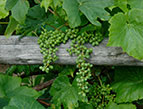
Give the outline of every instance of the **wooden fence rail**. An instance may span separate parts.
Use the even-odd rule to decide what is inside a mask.
[[[8,39],[7,40],[4,36],[0,36],[0,64],[42,64],[42,54],[40,53],[40,49],[38,44],[37,43],[37,37],[24,37],[23,39],[19,40],[19,36],[12,36]],[[133,58],[122,52],[122,49],[118,47],[108,47],[106,46],[108,39],[104,39],[100,45],[99,46],[93,47],[93,52],[90,59],[88,61],[96,65],[118,65],[122,66],[123,65],[127,65],[132,66],[130,65],[139,66],[143,66],[143,62],[137,60]],[[59,46],[59,50],[57,53],[58,57],[59,55],[59,60],[58,60],[54,63],[63,64],[75,64],[75,61],[76,57],[74,56],[70,56],[68,52],[67,53],[66,48],[70,47],[70,42],[66,43],[68,44],[61,44],[63,45]],[[89,47],[91,47],[91,45],[86,45]]]

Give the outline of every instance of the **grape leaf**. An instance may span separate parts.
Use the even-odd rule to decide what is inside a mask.
[[[62,75],[72,75],[70,76],[74,77],[75,67],[76,66],[65,66],[63,70],[62,68],[62,70],[59,74],[59,76]]]
[[[143,1],[141,0],[114,0],[115,6],[117,6],[121,8],[124,12],[127,12],[128,11],[127,4],[128,4],[132,7],[130,8],[134,8],[143,9]]]
[[[106,108],[107,109],[136,109],[136,106],[132,104],[117,104],[113,102],[111,102],[111,104],[110,102]]]
[[[77,0],[63,0],[63,8],[66,12],[68,17],[68,19],[70,26],[74,28],[75,27],[79,26],[81,23],[80,14],[79,13],[78,4]]]
[[[128,10],[127,5],[128,3],[132,9],[133,8],[143,9],[143,1],[141,0],[114,0],[115,5],[119,7],[125,12],[129,11]]]
[[[30,100],[31,98],[35,100],[36,103],[36,100],[41,94],[34,90],[34,89],[26,87],[27,86],[20,86],[21,82],[21,78],[17,77],[13,77],[6,75],[2,75],[1,73],[0,78],[0,101],[3,101],[3,104],[0,103],[1,108],[2,107],[8,104],[9,100],[10,101],[17,96],[20,98],[22,98],[21,101],[22,102],[24,103],[25,102],[23,98],[26,97],[24,98],[28,97]],[[19,101],[20,100],[14,99],[17,100],[16,102],[20,102]]]
[[[25,96],[21,97],[23,96],[16,96],[14,97],[10,100],[9,105],[4,107],[3,109],[46,109],[40,104],[33,98]]]
[[[17,27],[18,23],[12,16],[10,16],[10,20],[7,27],[5,31],[5,34],[7,38],[10,37]]]
[[[12,76],[12,75],[16,69],[17,67],[18,66],[14,65],[10,67],[9,67],[6,71],[5,73],[11,76]]]
[[[39,20],[43,19],[46,15],[44,9],[39,6],[40,5],[36,5],[32,7],[31,7],[28,12],[27,17],[27,18],[31,19],[30,18],[34,20],[35,18],[35,20]]]
[[[17,107],[13,106],[6,106],[2,109],[19,109]]]
[[[107,45],[109,46],[113,46],[122,47],[123,51],[128,53],[131,56],[135,57],[137,59],[143,59],[143,43],[142,45],[143,39],[143,21],[143,10],[137,9],[132,9],[134,10],[130,10],[127,14],[119,13],[112,17],[110,21],[109,22],[111,25],[109,29],[109,40]]]
[[[78,97],[78,93],[76,89],[75,87],[74,89],[74,86],[70,84],[69,80],[67,76],[61,76],[57,77],[57,78],[52,85],[51,90],[50,88],[50,93],[53,97],[52,100],[57,107],[60,108],[61,106],[61,104],[63,104],[65,108],[71,109],[75,109],[73,108],[78,107],[78,102],[79,98]]]
[[[0,98],[0,109],[3,109],[4,106],[8,105],[10,99],[9,99],[6,97],[2,98]]]
[[[5,10],[5,8],[6,0],[0,0],[0,19],[4,18],[9,15],[9,12]]]
[[[36,92],[36,91],[31,88],[29,88],[25,86],[20,86],[22,87],[17,88],[14,90],[13,90],[9,93],[7,93],[8,98],[9,97],[12,97],[16,95],[19,95],[31,97],[36,99],[37,98],[41,95],[40,94]]]
[[[117,6],[125,12],[127,12],[128,11],[127,4],[128,3],[127,0],[114,0],[115,7],[116,6]]]
[[[7,93],[9,93],[13,90],[19,87],[20,87],[21,79],[16,77],[13,77],[13,78],[9,76],[4,75],[0,75],[0,91],[1,89],[0,93],[0,97],[4,97]],[[5,93],[2,93],[3,92]]]
[[[41,5],[41,7],[44,7],[46,12],[47,12],[49,6],[52,4],[53,0],[42,0]]]
[[[113,0],[77,0],[79,3],[79,9],[80,9],[83,14],[84,12],[84,14],[87,18],[92,24],[99,25],[99,22],[97,22],[97,17],[98,17],[103,20],[108,20],[110,18],[109,14],[105,9],[106,7],[114,5],[113,4]]]
[[[120,67],[115,70],[116,71],[115,74],[115,81],[112,86],[113,90],[117,93],[116,99],[115,99],[117,103],[127,102],[131,102],[136,100],[143,99],[143,92],[142,94],[143,90],[143,68],[141,67]]]
[[[143,9],[143,0],[128,0],[128,4],[132,7],[130,8],[136,8]]]
[[[32,97],[36,99],[36,98],[40,96],[40,94],[36,91],[34,89],[23,86],[20,87],[21,81],[21,79],[17,77],[12,77],[5,75],[0,75],[0,98],[3,97],[11,98],[12,97],[18,95]]]
[[[30,33],[32,31],[36,31],[36,30],[41,28],[41,25],[45,22],[47,22],[48,18],[47,20],[46,14],[44,8],[42,8],[38,5],[36,5],[32,7],[28,10],[27,16],[25,22],[25,24],[21,24],[19,28],[19,30],[17,30],[18,35],[19,34],[26,35]],[[49,20],[48,22],[50,22]]]
[[[12,12],[12,17],[17,21],[20,23],[24,23],[26,16],[26,15],[28,12],[29,6],[29,2],[25,0],[18,0],[18,1],[11,10]]]
[[[61,4],[62,0],[53,0],[53,4],[55,8],[59,5]]]
[[[19,0],[6,0],[6,4],[5,7],[7,11],[8,9],[8,11],[12,9],[16,4],[18,1]]]

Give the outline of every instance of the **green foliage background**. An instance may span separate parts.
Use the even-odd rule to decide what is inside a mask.
[[[142,0],[0,0],[0,34],[4,34],[7,38],[14,34],[14,35],[31,36],[39,36],[43,30],[51,31],[49,30],[57,30],[65,32],[65,30],[69,28],[74,29],[79,29],[79,33],[85,33],[83,32],[92,33],[98,32],[105,37],[109,37],[109,40],[107,46],[120,47],[129,55],[139,60],[143,60],[143,4]],[[118,67],[114,69],[105,67],[106,70],[103,74],[103,68],[93,66],[92,72],[92,76],[88,79],[89,88],[97,91],[90,91],[85,98],[87,99],[86,102],[82,100],[81,96],[77,93],[79,92],[77,84],[75,80],[77,78],[75,75],[76,68],[72,66],[68,66],[64,67],[60,66],[57,66],[47,74],[44,72],[37,70],[41,73],[39,75],[31,79],[31,72],[36,71],[39,66],[32,67],[26,66],[13,66],[6,71],[6,75],[0,74],[0,108],[7,109],[19,109],[23,107],[26,109],[29,107],[32,109],[42,109],[46,108],[53,109],[59,109],[63,108],[68,109],[88,109],[97,108],[102,109],[103,107],[109,109],[122,109],[136,109],[137,104],[142,104],[143,95],[142,92],[143,92],[142,77],[143,71],[141,67]],[[55,78],[56,78],[51,87],[38,92],[31,88],[48,80]],[[50,107],[43,106],[36,100],[44,96],[44,97],[49,96],[47,102],[51,103]],[[20,73],[25,71],[24,78]],[[12,74],[17,74],[18,77],[13,77]],[[98,91],[100,88],[106,90]],[[93,99],[98,97],[98,100]],[[24,102],[26,105],[22,106]],[[111,87],[106,87],[109,85]],[[112,98],[108,98],[112,96]]]

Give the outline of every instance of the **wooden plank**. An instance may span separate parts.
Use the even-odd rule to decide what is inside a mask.
[[[37,37],[24,37],[23,39],[19,40],[19,36],[12,36],[8,39],[7,40],[4,36],[0,36],[0,64],[42,64],[42,54],[40,53],[40,49],[38,44],[37,43]],[[143,62],[137,60],[133,58],[122,52],[122,49],[118,47],[107,47],[106,45],[108,41],[108,39],[104,39],[100,45],[95,47],[90,46],[92,45],[87,44],[88,47],[92,47],[93,48],[93,52],[90,59],[88,61],[96,65],[118,65],[123,66],[121,65],[126,65],[133,66],[131,65],[138,66],[143,66]],[[63,64],[75,64],[76,57],[74,56],[70,56],[68,52],[67,53],[66,48],[70,47],[70,42],[66,43],[68,44],[61,44],[63,45],[59,46],[59,50],[57,53],[58,57],[59,55],[59,60],[58,60],[54,63]]]

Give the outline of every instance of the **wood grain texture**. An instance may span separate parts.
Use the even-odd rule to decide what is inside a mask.
[[[19,40],[19,36],[12,36],[8,39],[7,40],[4,36],[0,36],[0,64],[42,64],[42,54],[40,53],[40,49],[38,44],[37,43],[37,37],[24,37],[23,39]],[[143,62],[137,60],[133,58],[122,52],[122,49],[118,47],[107,47],[106,45],[108,41],[108,39],[104,39],[100,45],[95,47],[90,46],[92,45],[87,44],[88,47],[92,47],[93,48],[93,52],[90,59],[86,61],[88,61],[93,64],[98,65],[117,65],[121,66],[125,65],[132,66],[132,65],[137,66],[143,66]],[[59,50],[57,53],[58,57],[59,55],[59,60],[58,60],[54,63],[63,64],[75,64],[76,57],[74,56],[70,56],[68,52],[67,53],[66,48],[70,47],[70,42],[66,43],[68,44],[61,44],[63,45],[59,46]]]

